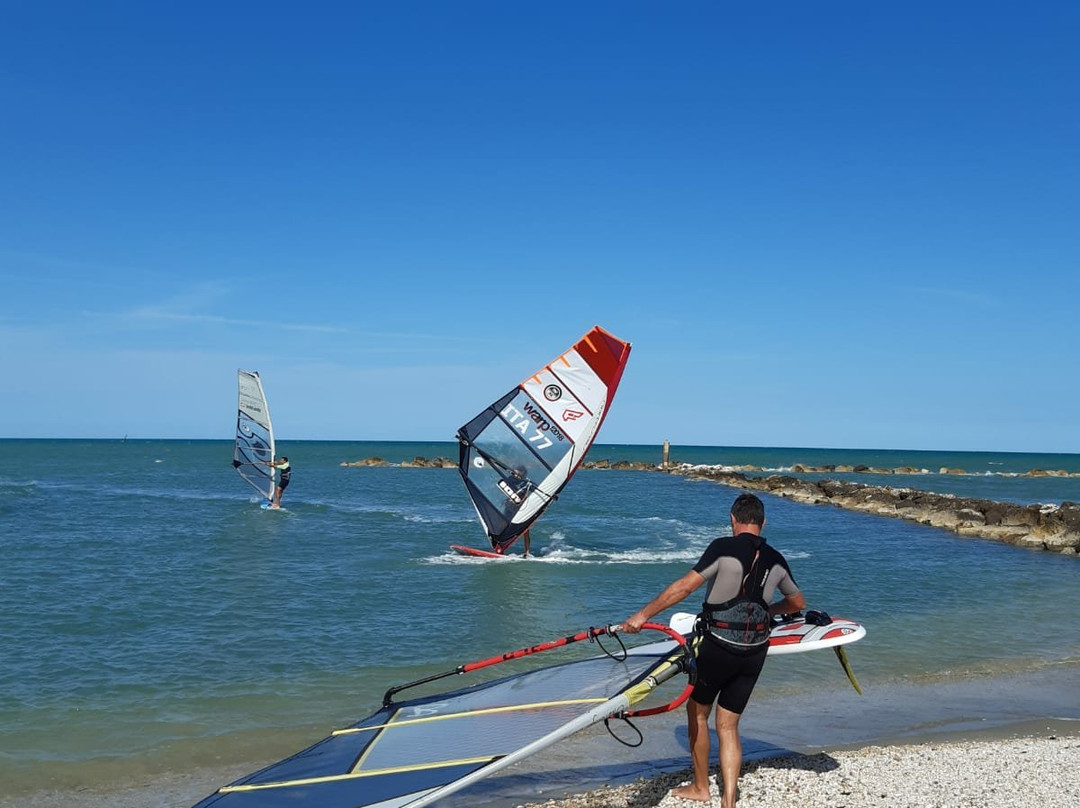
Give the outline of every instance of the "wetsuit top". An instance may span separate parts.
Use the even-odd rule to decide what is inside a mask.
[[[285,462],[285,463],[276,467],[280,474],[279,481],[283,484],[289,484],[291,477],[291,466],[289,462]]]
[[[765,539],[750,533],[742,533],[731,538],[717,538],[710,545],[693,569],[707,579],[706,599],[699,617],[698,627],[709,637],[744,652],[762,653],[766,652],[771,626],[767,607],[778,588],[786,595],[797,594],[798,588],[782,554],[768,546]]]
[[[760,555],[755,568],[760,571],[768,569],[762,594],[766,604],[771,602],[777,589],[785,596],[793,595],[799,591],[786,560],[780,552],[768,545],[763,537],[757,537],[749,533],[742,533],[731,538],[721,537],[713,540],[693,569],[707,579],[705,605],[724,603],[739,596],[743,580],[754,561],[755,552],[760,548]]]

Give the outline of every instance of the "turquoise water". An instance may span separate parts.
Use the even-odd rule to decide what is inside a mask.
[[[450,543],[485,544],[456,470],[393,467],[343,468],[340,463],[378,455],[390,461],[455,455],[455,444],[293,442],[282,445],[295,470],[280,513],[262,511],[230,466],[231,445],[223,441],[0,441],[0,518],[4,550],[0,584],[0,796],[24,793],[42,785],[98,787],[125,772],[187,772],[228,761],[266,763],[374,710],[387,686],[590,626],[620,621],[688,568],[725,524],[733,489],[656,473],[582,470],[533,530],[534,561],[484,562],[453,555]],[[786,554],[811,605],[867,624],[868,638],[851,649],[852,663],[866,689],[1007,674],[1080,662],[1080,626],[1060,617],[1080,614],[1079,560],[969,539],[920,525],[766,497],[768,538]],[[972,476],[918,475],[901,484],[962,494],[1037,501],[1080,500],[1080,478],[1023,479],[983,473],[1052,469],[1080,471],[1079,456],[673,447],[675,460],[782,468],[793,463],[966,468]],[[830,654],[809,654],[767,666],[760,699],[849,687]],[[599,446],[589,459],[659,460],[659,447]]]

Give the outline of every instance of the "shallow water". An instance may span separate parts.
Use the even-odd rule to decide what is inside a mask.
[[[106,785],[127,773],[177,773],[240,762],[269,762],[373,711],[387,686],[593,625],[619,622],[688,568],[724,524],[734,490],[710,483],[641,472],[582,470],[532,531],[535,559],[485,562],[450,553],[450,543],[484,545],[476,518],[455,470],[387,467],[343,468],[339,463],[380,454],[392,460],[452,454],[452,445],[296,443],[284,447],[296,470],[281,513],[262,512],[230,466],[230,447],[225,442],[1,441],[0,518],[6,541],[0,572],[0,795],[26,794],[46,783],[79,787]],[[1010,675],[1080,661],[1080,628],[1064,617],[1080,613],[1077,559],[1030,552],[905,522],[766,498],[768,539],[786,554],[812,606],[861,620],[869,634],[848,653],[863,686],[877,690]],[[849,688],[832,654],[811,654],[768,667],[762,690],[784,700]],[[594,447],[594,458],[657,452],[653,448]],[[1071,456],[1030,456],[1019,465],[1063,468]],[[713,462],[750,462],[725,448]],[[997,485],[1041,481],[994,476]],[[932,475],[935,482],[981,481]],[[852,462],[842,453],[820,462]]]

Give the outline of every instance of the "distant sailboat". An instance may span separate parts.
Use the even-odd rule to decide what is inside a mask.
[[[265,393],[258,373],[238,369],[238,381],[239,397],[233,465],[240,477],[253,487],[267,503],[272,502],[274,491],[274,472],[275,446],[273,429]]]
[[[598,326],[590,330],[567,351],[490,405],[458,431],[460,472],[477,513],[496,553],[501,555],[540,516],[573,475],[594,440],[607,413],[628,360],[631,344],[617,338]],[[492,553],[454,545],[453,549],[469,555],[488,555]]]

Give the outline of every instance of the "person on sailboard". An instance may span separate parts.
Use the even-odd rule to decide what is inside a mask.
[[[258,461],[264,465],[268,466],[277,470],[278,474],[278,482],[276,487],[273,501],[269,508],[277,509],[281,507],[281,498],[285,489],[287,488],[291,480],[291,467],[288,458],[284,456],[274,462]]]
[[[522,499],[527,496],[532,486],[527,476],[527,471],[524,465],[517,465],[510,471],[510,479],[515,498],[508,498],[507,504],[511,506],[519,505]],[[524,552],[523,557],[528,558],[530,550],[531,537],[529,528],[527,528],[510,542],[499,544],[493,541],[494,552],[499,555],[503,555],[508,547],[518,538],[522,538]]]
[[[716,724],[720,747],[719,758],[722,781],[721,808],[735,808],[737,797],[737,781],[743,760],[738,724],[762,669],[768,651],[771,616],[801,611],[807,604],[782,553],[768,545],[761,534],[765,523],[764,505],[756,495],[741,494],[730,509],[731,536],[713,540],[692,570],[666,587],[657,597],[625,621],[622,630],[634,634],[653,616],[683,600],[707,581],[706,598],[698,618],[697,631],[703,635],[697,644],[697,682],[686,707],[693,768],[692,784],[671,790],[673,795],[686,800],[710,802],[709,773],[710,739],[707,723],[711,706],[716,701]],[[783,599],[771,602],[778,590]]]

